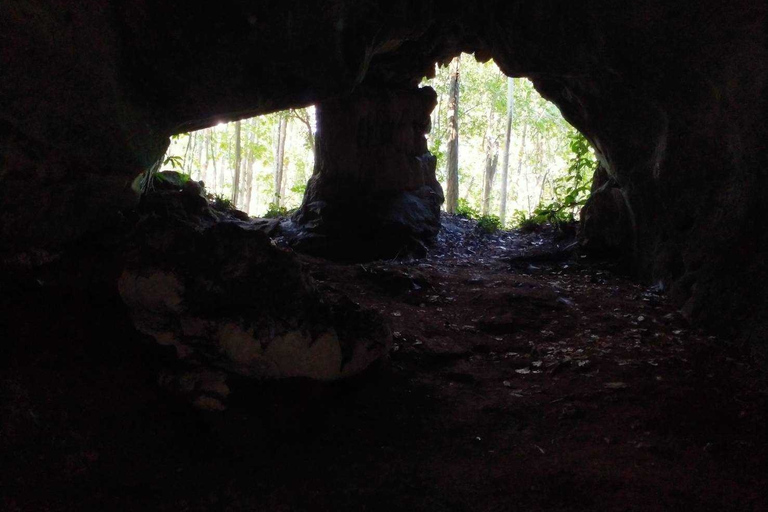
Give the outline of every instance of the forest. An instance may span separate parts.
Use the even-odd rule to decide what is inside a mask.
[[[596,163],[594,152],[583,136],[564,119],[557,107],[542,97],[527,78],[507,78],[491,60],[483,64],[465,53],[445,66],[436,66],[434,78],[423,80],[422,85],[431,86],[437,93],[438,101],[432,115],[428,146],[437,159],[437,174],[446,194],[445,211],[475,218],[485,217],[491,225],[511,227],[533,223],[573,221],[587,197]],[[283,111],[174,136],[163,162],[163,170],[176,170],[204,183],[209,194],[227,200],[253,217],[284,215],[299,206],[314,164],[315,110],[309,108]]]

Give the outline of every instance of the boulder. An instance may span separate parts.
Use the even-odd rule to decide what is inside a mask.
[[[230,218],[194,215],[183,209],[183,191],[152,192],[134,234],[119,283],[119,292],[130,313],[136,328],[159,344],[173,347],[183,369],[175,378],[164,376],[161,382],[191,397],[197,405],[210,409],[220,409],[228,392],[227,377],[233,375],[255,379],[280,379],[298,377],[327,381],[353,376],[386,357],[391,344],[391,334],[378,313],[361,308],[344,298],[320,292],[290,250],[277,248],[257,224]]]

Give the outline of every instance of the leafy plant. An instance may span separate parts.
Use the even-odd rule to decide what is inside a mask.
[[[480,217],[477,222],[477,226],[480,231],[487,234],[493,234],[501,229],[501,222],[499,217],[494,215],[486,215]]]
[[[480,216],[480,212],[476,209],[471,207],[466,199],[460,197],[458,201],[458,206],[456,211],[456,215],[469,219],[478,219]]]
[[[189,175],[173,171],[165,171],[161,172],[157,172],[154,176],[155,184],[160,184],[164,183],[176,188],[181,188],[192,179]]]
[[[298,195],[303,196],[306,190],[307,185],[305,181],[298,183],[292,187],[291,186],[290,191]]]
[[[219,211],[224,211],[236,209],[230,199],[218,194],[214,195],[209,195],[208,197],[212,208]]]
[[[553,186],[555,199],[548,203],[540,203],[529,218],[524,214],[517,218],[518,224],[522,227],[524,223],[529,227],[534,223],[538,224],[549,223],[559,230],[563,230],[565,226],[575,221],[575,215],[579,208],[584,205],[589,196],[593,174],[596,167],[596,160],[586,139],[581,133],[575,131],[569,135],[569,147],[573,155],[568,168],[563,176],[555,180]]]
[[[518,210],[513,213],[513,223],[518,226],[518,228],[525,232],[533,232],[539,229],[543,222],[540,218],[535,215],[529,216],[525,211]]]
[[[264,218],[276,218],[285,217],[289,215],[289,210],[284,206],[280,206],[274,203],[269,203],[268,211],[264,214]]]
[[[172,156],[168,155],[163,161],[163,165],[167,165],[170,164],[172,169],[183,168],[184,158],[180,156]]]

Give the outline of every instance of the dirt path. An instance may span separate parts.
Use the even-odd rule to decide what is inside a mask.
[[[766,397],[753,368],[726,343],[690,329],[659,294],[583,261],[547,256],[558,249],[547,236],[513,233],[478,238],[470,223],[451,218],[436,250],[424,261],[343,265],[302,257],[322,287],[341,292],[362,305],[378,309],[391,320],[396,345],[389,366],[352,382],[330,386],[296,383],[267,385],[241,384],[225,414],[202,414],[174,404],[153,386],[151,356],[121,353],[98,358],[99,373],[88,367],[92,345],[120,319],[96,320],[74,350],[41,349],[48,359],[27,359],[4,373],[6,382],[18,387],[36,381],[21,393],[32,411],[45,399],[50,407],[38,410],[34,436],[8,451],[19,466],[2,470],[7,510],[303,510],[406,511],[613,510],[766,511]]]
[[[410,462],[403,468],[418,469],[419,489],[436,502],[426,507],[441,510],[510,510],[510,506],[532,510],[765,510],[765,395],[758,394],[747,364],[728,356],[720,340],[689,329],[683,319],[653,290],[636,285],[606,269],[565,258],[551,235],[508,233],[492,236],[476,236],[472,223],[450,218],[437,250],[420,262],[341,266],[313,261],[314,275],[368,307],[376,308],[391,319],[396,343],[392,358],[393,374],[408,383],[404,392],[420,394],[429,410],[419,422],[426,425]]]

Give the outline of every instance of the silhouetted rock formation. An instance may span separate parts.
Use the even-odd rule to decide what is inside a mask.
[[[607,172],[601,165],[595,172],[590,196],[581,211],[579,237],[581,246],[586,252],[601,257],[616,257],[625,259],[631,256],[634,251],[633,242],[633,227],[631,223],[630,212],[621,190],[617,183],[609,177]]]
[[[429,153],[425,137],[429,130],[430,114],[437,101],[432,88],[390,89],[375,89],[361,88],[352,95],[320,103],[318,107],[318,132],[315,171],[309,182],[302,206],[294,217],[302,232],[293,240],[297,249],[316,254],[346,259],[362,259],[389,258],[414,252],[423,253],[423,244],[433,241],[440,228],[440,207],[443,201],[442,189],[435,176],[435,158]]]
[[[138,330],[163,345],[173,346],[182,366],[162,379],[165,385],[187,396],[200,407],[220,409],[228,393],[227,376],[232,375],[261,379],[304,377],[319,380],[333,380],[357,374],[385,356],[391,344],[391,336],[379,313],[362,309],[347,299],[319,292],[292,253],[274,246],[258,222],[242,221],[226,214],[216,213],[189,201],[191,186],[171,187],[149,193],[127,255],[126,267],[119,281],[119,290]]]

